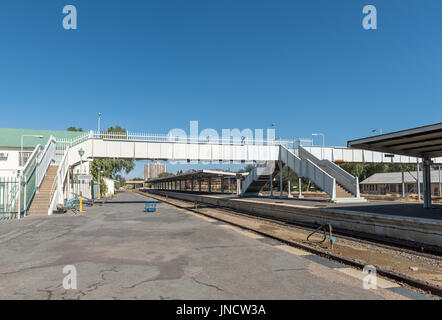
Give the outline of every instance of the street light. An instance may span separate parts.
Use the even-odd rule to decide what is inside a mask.
[[[98,115],[98,134],[100,138],[100,124],[102,113],[99,112]]]
[[[81,147],[78,151],[80,158],[80,174],[84,173],[82,171],[82,158],[85,152]]]
[[[312,136],[322,136],[323,143],[323,147],[325,147],[325,135],[321,133],[312,133]]]
[[[26,137],[35,137],[41,139],[44,137],[41,135],[22,135],[21,138],[21,165],[24,166],[23,159],[24,161],[23,156],[23,138]]]
[[[271,123],[267,130],[267,144],[269,144],[270,138],[270,130],[274,129],[276,133],[276,129],[273,128],[276,128],[276,124],[275,123]],[[273,137],[272,145],[273,144],[275,144],[275,137]]]
[[[100,200],[100,194],[101,190],[100,181],[101,183],[100,178],[100,173],[104,172],[102,170],[101,172],[101,167],[99,167],[101,166],[97,167],[98,175],[98,200]]]

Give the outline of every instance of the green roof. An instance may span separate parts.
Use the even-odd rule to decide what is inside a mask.
[[[10,128],[0,128],[0,147],[21,147],[21,137],[24,135],[34,135],[43,136],[43,138],[33,137],[23,137],[23,146],[26,147],[33,148],[39,144],[43,146],[45,145],[51,136],[60,139],[73,139],[77,137],[81,136],[85,134],[85,132],[81,132],[49,130],[18,129]]]

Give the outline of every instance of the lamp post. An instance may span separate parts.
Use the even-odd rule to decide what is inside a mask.
[[[41,135],[22,135],[21,138],[21,157],[20,155],[21,164],[22,168],[25,164],[23,162],[24,158],[23,155],[23,138],[26,137],[35,137],[41,139],[44,137]]]
[[[98,115],[98,137],[100,137],[100,124],[102,113],[99,112]]]
[[[267,130],[267,145],[269,145],[270,139],[269,141],[270,137],[270,130],[275,130],[276,133],[276,125],[275,123],[271,123]],[[276,144],[275,143],[275,137],[273,141],[272,140],[272,145]]]
[[[100,183],[101,183],[100,177],[100,173],[103,171],[101,171],[101,167],[96,168],[98,169],[98,200],[100,200],[101,187]]]
[[[323,146],[324,148],[325,146],[325,135],[321,133],[312,133],[312,136],[322,136]],[[321,148],[321,160],[323,160],[323,148]]]
[[[323,146],[324,148],[325,146],[325,135],[321,133],[312,133],[312,136],[322,136]]]

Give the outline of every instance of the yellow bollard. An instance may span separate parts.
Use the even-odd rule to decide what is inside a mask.
[[[82,208],[82,196],[80,193],[79,204],[79,212],[81,213],[83,211]]]

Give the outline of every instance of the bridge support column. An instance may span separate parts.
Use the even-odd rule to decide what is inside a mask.
[[[198,189],[200,193],[202,190],[202,181],[200,177],[198,180]]]
[[[229,177],[228,182],[228,193],[231,193],[231,180]]]
[[[208,179],[208,192],[211,193],[212,192],[212,188],[211,183],[212,182],[210,176]]]
[[[293,198],[293,196],[291,194],[291,190],[290,175],[290,171],[288,171],[288,198]]]
[[[191,182],[191,190],[193,193],[194,189],[194,180],[192,177]]]
[[[224,193],[224,178],[222,177],[220,177],[221,184],[220,188],[221,187],[220,189],[221,193]]]
[[[298,198],[300,199],[304,198],[302,194],[302,180],[300,177],[298,180],[298,187],[299,191]]]
[[[236,181],[236,187],[237,191],[236,192],[238,196],[241,195],[241,179],[237,178]]]
[[[270,178],[268,179],[270,179],[269,183],[270,193],[269,197],[272,198],[273,198],[273,178],[272,174],[270,174]]]

